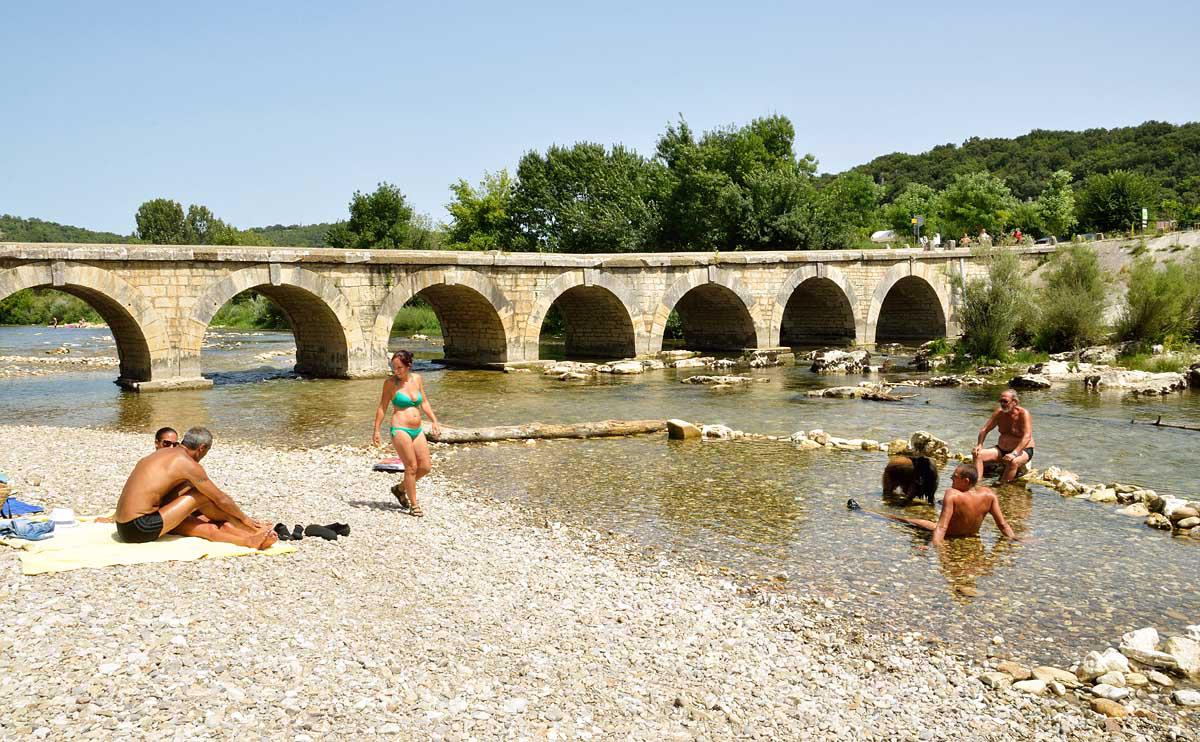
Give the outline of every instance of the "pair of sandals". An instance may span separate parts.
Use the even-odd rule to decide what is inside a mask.
[[[329,541],[336,540],[339,536],[346,537],[350,535],[350,525],[341,523],[334,523],[324,526],[316,524],[311,524],[305,528],[298,524],[290,532],[284,523],[277,523],[273,529],[278,536],[280,541],[301,541],[305,536],[322,538]]]
[[[424,514],[419,503],[415,505],[411,504],[404,489],[403,483],[397,483],[391,487],[391,492],[399,503],[401,508],[414,517],[424,517]]]

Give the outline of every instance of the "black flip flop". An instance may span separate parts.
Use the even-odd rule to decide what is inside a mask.
[[[281,523],[277,523],[274,527],[274,531],[278,536],[280,541],[288,541],[293,540],[291,534],[285,524]]]
[[[296,524],[291,534],[291,540],[298,541],[303,539],[304,535],[304,529],[300,524]]]
[[[330,523],[324,527],[334,532],[341,537],[348,537],[350,534],[350,527],[348,524],[338,523]]]
[[[305,536],[318,536],[328,541],[337,540],[338,534],[327,527],[316,524],[311,524],[304,529]]]

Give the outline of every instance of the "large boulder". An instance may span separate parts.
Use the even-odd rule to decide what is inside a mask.
[[[943,460],[949,459],[950,454],[948,444],[942,440],[925,431],[916,431],[910,436],[909,447],[916,455]]]
[[[610,364],[610,368],[609,373],[620,375],[626,375],[641,374],[645,372],[645,367],[641,361],[630,360],[628,361],[621,361]]]
[[[863,349],[848,351],[833,349],[825,349],[814,354],[810,370],[816,373],[843,373],[847,374],[864,373],[869,365],[871,356],[869,352]]]
[[[1009,386],[1014,389],[1045,389],[1049,388],[1053,385],[1048,378],[1041,376],[1030,374],[1023,374],[1012,378],[1009,382]]]
[[[1168,638],[1163,647],[1163,652],[1174,658],[1179,671],[1194,680],[1200,680],[1200,642],[1190,638],[1179,636]]]
[[[668,438],[674,440],[686,440],[699,439],[703,436],[700,428],[690,422],[679,419],[667,419]]]
[[[1090,374],[1084,377],[1085,387],[1091,391],[1101,391],[1116,390],[1131,394],[1153,396],[1168,394],[1185,389],[1188,385],[1188,380],[1183,374],[1174,372],[1154,373],[1143,371],[1111,370],[1095,374]]]
[[[1153,627],[1146,627],[1123,634],[1121,638],[1120,648],[1123,650],[1128,647],[1144,651],[1153,651],[1158,649],[1160,639],[1157,630]]]

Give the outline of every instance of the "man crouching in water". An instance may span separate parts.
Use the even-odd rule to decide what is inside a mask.
[[[263,549],[271,547],[279,538],[268,524],[250,518],[210,480],[199,462],[211,448],[213,440],[211,432],[201,426],[187,431],[180,445],[159,449],[139,461],[125,484],[117,505],[115,520],[119,539],[129,543],[147,543],[169,533]]]
[[[860,510],[933,532],[932,545],[939,546],[948,538],[977,536],[984,519],[989,513],[1004,536],[1014,540],[1020,541],[1008,523],[1001,509],[998,498],[990,488],[977,485],[978,478],[974,466],[961,463],[953,473],[951,479],[952,486],[945,493],[940,516],[936,524],[930,520],[904,517],[862,509],[854,499],[847,502],[850,510]]]

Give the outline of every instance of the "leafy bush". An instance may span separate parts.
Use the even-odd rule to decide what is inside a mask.
[[[393,322],[392,333],[404,335],[423,334],[440,336],[442,332],[438,319],[434,310],[425,300],[418,296],[410,300],[398,312]]]
[[[246,291],[237,295],[220,308],[214,316],[210,324],[212,326],[240,329],[290,329],[290,324],[281,309],[264,296],[253,291]]]
[[[1157,265],[1151,256],[1142,256],[1133,261],[1128,273],[1128,287],[1121,316],[1117,326],[1117,334],[1121,339],[1146,343],[1162,343],[1170,339],[1179,339],[1189,334],[1194,324],[1194,318],[1190,316],[1189,295],[1196,292],[1189,286],[1187,271],[1180,265],[1173,263]]]
[[[1106,333],[1103,317],[1106,303],[1106,285],[1095,250],[1085,245],[1073,245],[1058,251],[1047,272],[1045,284],[1040,293],[1039,312],[1035,344],[1040,349],[1052,352],[1077,349],[1101,341]]]
[[[1028,315],[1029,290],[1020,261],[1016,254],[1008,251],[993,251],[981,254],[988,262],[988,277],[964,281],[961,275],[952,275],[952,282],[961,293],[963,302],[959,312],[959,320],[963,335],[958,345],[959,351],[979,360],[1001,361],[1007,357],[1013,345],[1017,329]]]

